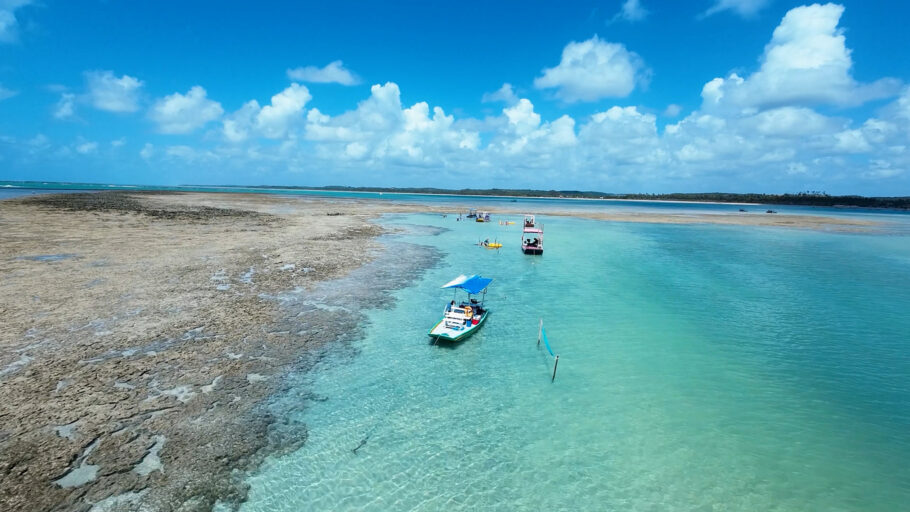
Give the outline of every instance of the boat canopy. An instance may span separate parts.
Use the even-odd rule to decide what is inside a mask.
[[[482,291],[492,282],[492,278],[485,278],[478,275],[469,276],[461,275],[441,287],[443,288],[460,288],[471,294],[476,294]]]

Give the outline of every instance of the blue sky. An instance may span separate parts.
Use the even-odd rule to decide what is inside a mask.
[[[49,180],[158,184],[252,184],[550,188],[634,192],[709,191],[795,192],[805,190],[882,195],[910,195],[910,62],[903,54],[910,41],[904,26],[910,6],[897,2],[802,3],[779,0],[740,0],[556,2],[230,2],[0,0],[0,180]]]

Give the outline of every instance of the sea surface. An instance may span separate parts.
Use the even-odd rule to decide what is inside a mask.
[[[251,487],[242,512],[320,510],[616,510],[907,511],[910,488],[910,237],[903,235],[840,234],[807,230],[734,226],[629,224],[540,215],[546,234],[544,256],[524,256],[518,249],[519,227],[458,221],[454,215],[385,216],[381,223],[406,230],[385,240],[404,262],[413,250],[433,248],[442,257],[404,288],[390,294],[384,308],[368,311],[366,334],[326,349],[312,371],[291,376],[286,392],[272,398],[271,412],[287,424],[306,424],[307,443],[296,452],[273,457],[246,478]],[[463,272],[495,278],[485,299],[492,314],[478,334],[459,344],[434,344],[427,335],[453,294],[439,286]],[[552,382],[554,359],[537,342],[540,319],[559,363]],[[499,251],[473,245],[487,236],[505,244]]]
[[[781,214],[823,215],[837,217],[847,216],[869,220],[887,222],[895,218],[902,218],[910,223],[910,210],[863,208],[843,208],[793,205],[745,205],[725,203],[599,199],[544,198],[499,196],[469,196],[450,194],[419,194],[293,189],[283,188],[208,186],[162,186],[44,182],[24,182],[0,181],[0,200],[27,195],[69,192],[92,192],[103,190],[139,191],[144,190],[190,192],[250,193],[298,197],[302,196],[336,198],[370,199],[442,206],[450,206],[457,211],[466,212],[469,207],[484,209],[506,208],[532,212],[599,212],[606,213],[629,212],[660,214],[720,214],[739,213],[741,207],[751,214],[763,214],[769,208]]]
[[[617,510],[908,511],[910,479],[910,214],[892,211],[778,206],[779,213],[843,216],[888,222],[888,228],[872,234],[742,226],[623,223],[545,215],[552,211],[683,213],[727,213],[739,205],[446,196],[205,187],[140,187],[169,190],[272,193],[289,196],[355,197],[452,206],[453,215],[388,215],[379,221],[403,233],[384,237],[388,253],[330,292],[344,306],[345,286],[371,286],[368,273],[408,275],[399,263],[437,261],[429,269],[414,267],[404,286],[368,310],[364,331],[352,327],[350,340],[323,349],[311,371],[290,376],[285,390],[268,405],[277,422],[308,440],[299,451],[272,457],[246,477],[251,489],[241,511],[356,510]],[[433,344],[426,333],[439,319],[453,292],[438,287],[463,272],[495,278],[485,299],[492,315],[476,335],[459,344]],[[536,258],[519,253],[520,225],[500,226],[497,220],[521,221],[519,216],[494,216],[491,224],[457,221],[455,213],[469,208],[521,208],[537,214],[545,229],[545,255]],[[0,198],[68,190],[98,190],[98,185],[0,182]],[[536,342],[541,319],[559,364],[553,381],[554,359]],[[484,237],[504,243],[500,251],[476,246]],[[746,206],[750,214],[761,214],[762,207]]]

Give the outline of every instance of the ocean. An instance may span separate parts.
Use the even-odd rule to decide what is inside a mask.
[[[251,492],[241,511],[354,510],[862,510],[901,511],[910,501],[910,240],[905,229],[891,234],[846,234],[806,230],[736,226],[632,224],[538,215],[545,228],[545,255],[537,257],[520,254],[520,227],[457,221],[455,216],[417,215],[386,216],[379,222],[405,231],[384,238],[393,256],[407,262],[415,252],[433,251],[439,258],[430,269],[413,269],[413,280],[367,314],[366,334],[326,348],[312,370],[290,376],[287,391],[273,398],[269,409],[282,424],[296,425],[308,440],[298,451],[271,457],[247,477]],[[492,315],[478,333],[462,343],[434,345],[427,335],[453,294],[439,286],[463,272],[495,278],[485,299]],[[552,383],[553,360],[536,339],[541,318],[559,365]],[[505,244],[499,251],[473,245],[485,237]]]
[[[325,294],[346,308],[345,286],[374,286],[370,273],[403,280],[403,286],[366,311],[366,325],[352,326],[350,339],[312,355],[313,368],[290,376],[284,390],[267,405],[285,435],[307,440],[299,450],[269,457],[262,466],[245,476],[251,492],[241,511],[354,510],[861,510],[902,511],[910,501],[910,244],[910,214],[887,211],[780,206],[781,213],[845,216],[890,223],[876,234],[742,226],[624,223],[545,215],[554,211],[625,211],[686,214],[727,213],[739,205],[541,199],[229,189],[248,192],[392,200],[466,208],[522,208],[535,213],[545,228],[545,255],[536,258],[519,252],[520,216],[495,216],[490,224],[457,221],[455,215],[387,215],[378,222],[402,232],[383,237],[387,254]],[[492,315],[478,333],[462,343],[434,345],[427,335],[453,294],[439,286],[463,272],[495,278],[485,299]],[[0,188],[0,198],[80,188],[66,183]],[[541,319],[560,365],[552,382],[554,360],[537,340]],[[474,244],[486,238],[504,243],[502,250],[488,250]],[[219,188],[158,187],[186,191],[227,191]],[[497,220],[514,220],[517,225],[501,227]]]

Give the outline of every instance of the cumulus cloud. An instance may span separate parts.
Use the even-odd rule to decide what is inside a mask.
[[[622,21],[633,22],[640,21],[646,18],[649,13],[641,4],[639,0],[625,0],[620,9],[611,19],[610,22]]]
[[[98,142],[87,141],[85,142],[77,143],[74,148],[77,153],[85,155],[96,152],[98,148]]]
[[[303,114],[305,105],[312,97],[309,91],[306,87],[293,82],[289,87],[272,97],[270,104],[261,107],[256,100],[249,101],[223,121],[223,132],[226,139],[231,142],[242,142],[254,135],[276,139],[286,137],[289,132],[289,128],[297,121],[303,122]]]
[[[4,87],[0,83],[0,101],[11,98],[17,95],[19,91],[12,90]]]
[[[144,82],[127,75],[116,77],[112,71],[89,71],[84,73],[86,81],[88,98],[92,105],[99,110],[114,112],[136,112],[139,108],[139,94]]]
[[[312,98],[307,87],[294,83],[283,91],[271,98],[271,104],[264,106],[258,114],[256,120],[257,126],[266,137],[277,138],[284,136],[292,119],[300,116],[306,103]]]
[[[725,11],[731,11],[744,18],[752,17],[768,4],[769,0],[715,0],[715,2],[702,16],[710,16],[717,13]]]
[[[518,98],[513,89],[512,85],[508,83],[504,83],[501,88],[494,92],[490,93],[484,93],[482,97],[482,102],[486,103],[491,102],[502,102],[511,105],[517,102]]]
[[[667,117],[677,117],[681,113],[682,109],[681,105],[674,104],[670,104],[664,109],[663,115]]]
[[[323,114],[317,109],[311,109],[307,115],[306,138],[316,144],[317,155],[332,158],[336,157],[349,161],[369,161],[421,167],[437,165],[445,166],[447,162],[458,161],[479,146],[480,140],[476,132],[456,127],[453,115],[448,115],[439,107],[430,108],[426,102],[419,102],[407,108],[402,108],[398,84],[389,82],[383,85],[372,85],[370,97],[358,104],[357,108],[334,117]]]
[[[643,61],[636,53],[629,51],[622,44],[603,41],[596,36],[583,42],[570,42],[563,50],[560,63],[556,67],[544,69],[543,75],[535,79],[534,86],[540,89],[556,88],[556,96],[568,102],[593,101],[608,97],[627,97],[636,86],[647,82],[648,73]]]
[[[18,41],[18,21],[16,17],[16,10],[33,2],[30,0],[0,0],[0,43],[12,43]]]
[[[703,108],[709,109],[728,108],[763,108],[787,105],[801,105],[824,104],[843,106],[857,105],[871,100],[895,95],[901,86],[897,80],[885,78],[870,84],[859,84],[851,75],[852,62],[850,50],[846,46],[843,30],[837,27],[844,9],[842,5],[830,4],[795,7],[786,14],[776,29],[762,56],[760,69],[746,78],[733,73],[726,78],[715,78],[705,85],[702,92]]]
[[[53,111],[53,117],[60,120],[71,119],[75,114],[75,108],[74,104],[75,100],[75,94],[69,93],[62,93],[61,97],[56,104]]]
[[[336,60],[321,68],[314,66],[299,67],[287,70],[287,75],[289,79],[303,82],[322,83],[336,83],[347,86],[359,84],[361,80],[354,73],[344,67],[342,60]]]
[[[169,134],[183,134],[192,132],[209,122],[220,118],[223,112],[220,103],[207,98],[206,90],[202,87],[197,85],[192,87],[186,94],[175,93],[158,100],[149,111],[149,116],[158,126],[158,132]]]

